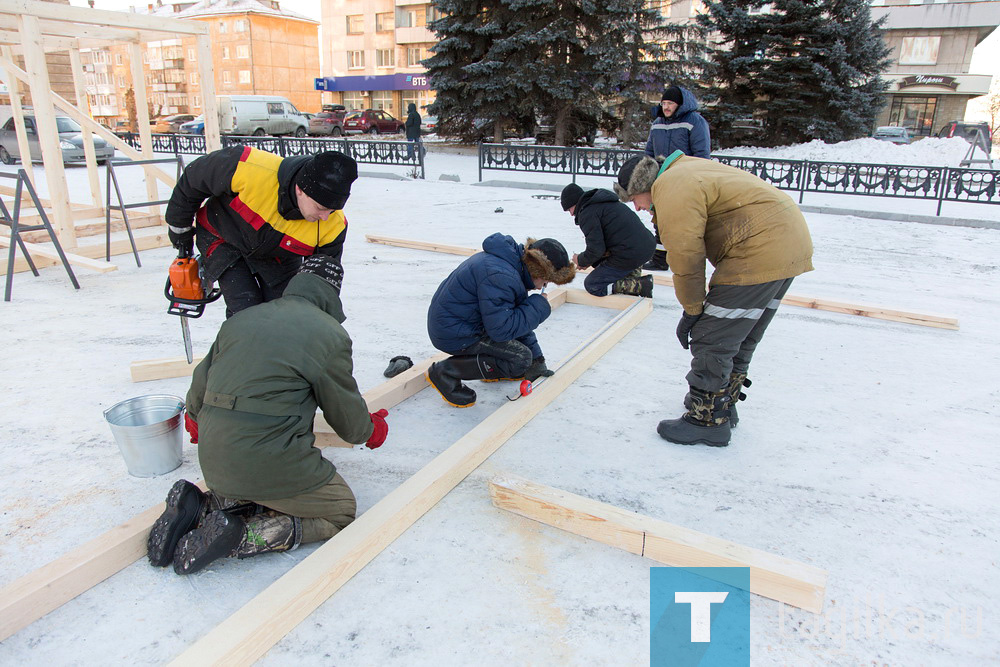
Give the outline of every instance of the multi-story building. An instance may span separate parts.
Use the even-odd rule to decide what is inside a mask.
[[[323,92],[323,102],[344,104],[348,109],[383,109],[396,116],[404,116],[408,104],[412,102],[420,109],[433,101],[428,79],[420,61],[430,56],[429,48],[437,41],[435,34],[427,26],[439,16],[435,3],[424,0],[321,0],[321,15],[324,39],[323,50],[324,76],[315,79],[315,88]]]
[[[886,15],[885,40],[891,51],[892,64],[883,78],[888,80],[887,102],[877,125],[895,125],[907,127],[913,136],[929,136],[950,120],[964,120],[969,99],[989,93],[992,75],[969,72],[973,49],[1000,25],[1000,2],[993,1],[957,2],[942,2],[911,4],[906,0],[874,0],[872,9],[873,19]]]

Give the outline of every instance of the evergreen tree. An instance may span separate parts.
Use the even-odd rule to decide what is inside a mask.
[[[756,142],[765,145],[781,145],[819,139],[833,142],[867,135],[882,105],[885,86],[878,75],[888,67],[887,51],[877,23],[872,23],[868,0],[775,0],[766,12],[760,0],[710,0],[707,14],[699,20],[719,35],[719,48],[714,50],[713,69],[719,102],[712,117],[713,133],[724,147],[737,144],[751,117],[763,125]]]

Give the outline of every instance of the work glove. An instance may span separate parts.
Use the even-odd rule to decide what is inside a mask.
[[[703,314],[691,315],[684,311],[679,322],[676,330],[676,334],[683,348],[687,350],[690,346],[690,334],[693,327]]]
[[[189,434],[191,444],[198,444],[198,425],[194,418],[191,417],[189,413],[185,412],[185,429]]]
[[[193,252],[195,233],[194,226],[183,232],[178,233],[169,228],[168,233],[168,238],[173,246],[178,250],[178,257],[183,258],[192,256]]]
[[[531,364],[525,373],[525,378],[531,382],[535,381],[541,377],[550,377],[554,375],[554,372],[546,367],[544,356],[540,356],[533,359]]]
[[[369,449],[375,449],[381,446],[385,441],[389,429],[385,419],[388,414],[387,409],[381,409],[374,413],[370,413],[370,418],[374,427],[372,435],[365,444]]]

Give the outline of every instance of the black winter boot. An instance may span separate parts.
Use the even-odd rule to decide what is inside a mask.
[[[743,387],[749,388],[752,383],[747,377],[747,372],[733,372],[730,377],[727,389],[731,400],[729,409],[730,413],[729,419],[731,427],[734,428],[738,425],[739,419],[737,411],[737,402],[746,399],[746,394],[741,391]]]
[[[650,275],[643,276],[640,269],[636,269],[625,277],[615,281],[612,285],[612,294],[621,294],[651,298],[653,286],[653,277]]]
[[[199,521],[204,517],[203,510],[208,506],[208,498],[197,486],[185,480],[179,480],[170,488],[165,501],[166,509],[152,526],[147,541],[147,554],[150,564],[157,567],[163,567],[171,562],[178,543],[184,535],[195,529]]]
[[[476,399],[476,392],[461,382],[462,379],[479,379],[470,377],[464,378],[460,370],[463,365],[460,360],[476,359],[474,357],[451,357],[442,361],[432,364],[427,371],[428,382],[437,390],[445,401],[451,405],[462,408],[474,406]]]
[[[201,570],[219,558],[234,556],[241,559],[269,552],[288,551],[298,547],[302,536],[301,519],[272,511],[250,517],[245,520],[228,512],[216,511],[209,514],[201,526],[188,534],[181,540],[174,555],[173,562],[174,571],[178,574],[190,574]]]
[[[640,268],[646,270],[665,271],[669,269],[667,261],[667,254],[665,250],[655,250],[651,259]]]
[[[731,426],[729,422],[729,412],[730,398],[727,386],[718,392],[710,393],[691,387],[684,401],[687,411],[681,418],[661,421],[657,428],[658,435],[673,443],[686,445],[701,444],[717,447],[728,446],[731,435]]]

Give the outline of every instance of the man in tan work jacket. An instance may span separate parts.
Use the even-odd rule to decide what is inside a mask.
[[[622,164],[614,190],[623,202],[632,202],[637,211],[652,211],[673,273],[675,294],[684,310],[676,332],[682,346],[693,354],[691,369],[687,376],[689,391],[684,402],[687,411],[681,418],[661,421],[656,431],[666,440],[680,444],[729,445],[731,430],[738,422],[735,403],[745,397],[741,388],[751,385],[746,375],[752,355],[794,277],[811,270],[812,243],[806,222],[792,198],[748,172],[707,159],[686,156],[678,150],[666,157],[636,156]],[[706,259],[715,267],[706,293]]]

